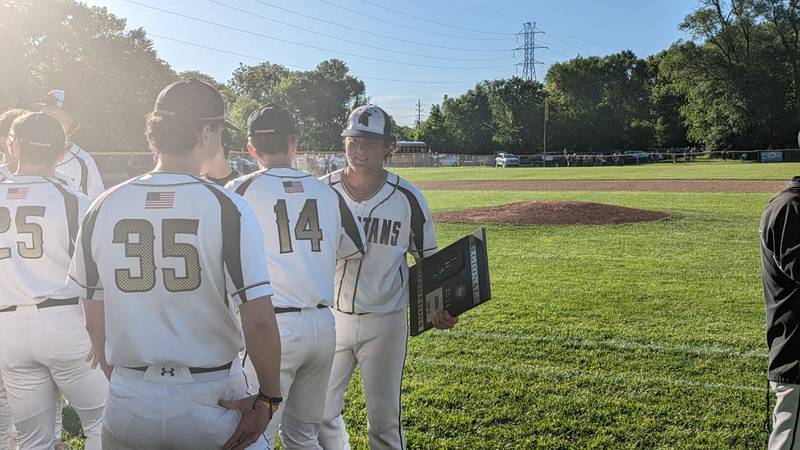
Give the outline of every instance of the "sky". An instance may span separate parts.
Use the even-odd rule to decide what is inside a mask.
[[[641,58],[656,53],[680,39],[687,40],[691,37],[678,29],[679,23],[699,4],[696,0],[257,0],[85,0],[88,4],[107,7],[113,14],[126,19],[129,28],[144,28],[160,56],[178,71],[199,70],[222,82],[228,81],[239,64],[254,65],[264,61],[281,64],[293,70],[309,70],[325,59],[337,58],[346,62],[352,74],[363,80],[371,102],[384,108],[402,125],[412,125],[416,119],[418,100],[422,106],[422,121],[432,104],[440,104],[445,94],[456,98],[482,80],[506,78],[522,74],[522,54],[513,50],[521,46],[517,34],[526,22],[536,23],[536,45],[544,47],[535,51],[537,79],[543,81],[549,65],[579,56],[604,55],[630,49]]]

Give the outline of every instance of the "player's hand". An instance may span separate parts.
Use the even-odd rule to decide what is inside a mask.
[[[105,376],[110,381],[113,370],[113,367],[102,361],[94,350],[94,347],[92,347],[86,358],[86,361],[91,363],[92,370],[93,369],[97,368],[99,365]]]
[[[244,449],[257,441],[265,431],[270,419],[270,412],[267,406],[262,402],[257,400],[257,396],[252,396],[236,401],[219,400],[219,406],[231,410],[236,410],[240,412],[241,418],[236,430],[224,446],[224,450],[235,450]]]
[[[438,313],[433,317],[432,322],[435,328],[440,329],[452,329],[458,322],[458,317],[454,317],[450,315],[446,310],[442,313]]]

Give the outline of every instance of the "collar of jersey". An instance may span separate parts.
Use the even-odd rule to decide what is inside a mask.
[[[269,175],[276,176],[284,178],[306,178],[311,176],[311,175],[293,168],[291,167],[275,167],[273,168],[269,168],[263,169],[259,172],[263,175]]]
[[[3,181],[7,183],[22,184],[29,184],[46,183],[50,183],[50,179],[47,177],[36,175],[21,175],[13,174]]]
[[[356,203],[361,204],[376,202],[381,203],[394,193],[399,182],[399,176],[393,172],[387,171],[387,175],[382,186],[370,197],[360,202],[355,201],[348,190],[342,178],[343,171],[338,173],[338,182],[342,184],[342,189],[350,200]],[[387,187],[390,188],[387,193]]]
[[[191,174],[179,172],[149,172],[137,178],[132,184],[163,186],[202,183],[208,182]]]

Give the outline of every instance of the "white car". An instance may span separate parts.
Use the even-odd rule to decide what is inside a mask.
[[[496,153],[495,162],[495,167],[506,167],[513,166],[520,167],[520,158],[510,153],[500,152]]]
[[[460,159],[458,155],[443,154],[445,155],[437,155],[434,157],[437,166],[442,167],[460,167]]]

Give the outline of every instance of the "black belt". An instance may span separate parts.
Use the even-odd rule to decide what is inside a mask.
[[[291,307],[274,307],[274,310],[275,314],[279,314],[293,312],[298,312],[302,311],[303,308]],[[322,304],[320,304],[315,307],[318,309],[322,309],[327,308],[327,306]]]
[[[43,309],[53,307],[74,305],[78,305],[80,302],[78,296],[73,298],[65,299],[47,299],[35,305],[39,309]],[[0,313],[7,312],[13,312],[17,310],[19,306],[11,306],[11,307],[0,309]]]
[[[364,312],[360,313],[356,312],[350,312],[344,311],[334,308],[332,308],[336,311],[344,314],[351,315],[366,315],[371,314],[368,312]]]
[[[210,368],[189,368],[189,372],[192,374],[197,374],[213,372],[228,370],[232,367],[232,362],[230,362],[221,366]],[[150,367],[148,365],[143,367],[131,367],[127,369],[129,369],[144,372]]]

